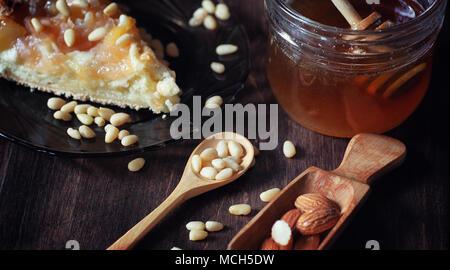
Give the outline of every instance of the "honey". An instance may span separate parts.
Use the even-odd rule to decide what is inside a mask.
[[[396,25],[405,25],[401,32],[394,32],[388,37],[381,35],[374,30],[369,30],[361,34],[349,31],[349,25],[330,0],[300,0],[288,1],[276,0],[271,4],[266,0],[266,9],[269,19],[272,23],[267,72],[274,94],[282,107],[291,118],[305,127],[323,134],[339,137],[351,137],[359,133],[384,133],[398,126],[412,114],[425,96],[430,81],[432,65],[432,47],[435,36],[442,24],[442,15],[429,32],[417,34],[415,42],[404,40],[401,46],[392,39],[413,30],[407,28],[408,22],[420,21],[421,14],[426,13],[428,7],[424,7],[415,0],[380,0],[380,5],[368,5],[366,1],[356,0],[350,1],[361,16],[365,18],[375,11],[383,17],[372,28],[387,20]],[[284,26],[280,13],[286,15],[288,23]],[[419,44],[422,39],[428,43],[425,48]],[[291,23],[298,19],[298,29]]]

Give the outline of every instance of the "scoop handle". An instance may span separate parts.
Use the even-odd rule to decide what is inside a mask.
[[[339,167],[335,170],[333,172],[338,175],[370,185],[371,185],[376,179],[402,164],[406,156],[406,147],[403,143],[396,139],[381,135],[371,134],[359,134],[352,138],[347,148],[342,162]]]

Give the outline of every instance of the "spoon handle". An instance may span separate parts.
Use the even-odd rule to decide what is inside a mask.
[[[175,189],[170,196],[148,215],[138,223],[125,234],[109,247],[107,250],[128,250],[132,248],[152,229],[169,213],[177,207],[187,200],[184,192],[178,190],[180,189]]]
[[[403,163],[406,156],[406,148],[403,143],[395,139],[381,135],[371,134],[359,134],[350,141],[341,164],[333,173],[351,179],[370,185],[372,184],[374,180]]]

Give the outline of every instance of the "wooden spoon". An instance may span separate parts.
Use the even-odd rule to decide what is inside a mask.
[[[252,143],[246,138],[238,134],[227,132],[223,132],[214,135],[204,140],[192,153],[188,161],[183,174],[179,183],[170,196],[152,212],[137,224],[124,235],[108,248],[108,250],[126,250],[130,249],[134,246],[153,228],[170,212],[187,200],[194,197],[217,188],[221,187],[234,181],[244,174],[250,168],[254,158],[254,149]],[[198,174],[194,172],[191,166],[191,161],[193,156],[200,153],[207,148],[215,148],[217,144],[220,140],[233,140],[241,144],[246,154],[242,159],[241,170],[228,179],[222,181],[212,180],[207,180]]]
[[[370,134],[360,134],[351,139],[341,164],[336,170],[330,172],[314,167],[309,168],[290,183],[282,191],[274,200],[265,207],[236,235],[228,245],[228,249],[235,250],[258,250],[263,241],[270,236],[271,228],[275,221],[281,218],[284,213],[294,208],[295,199],[301,194],[312,193],[319,193],[338,203],[341,209],[341,216],[338,222],[328,233],[321,242],[318,249],[328,249],[344,229],[352,217],[367,198],[372,182],[381,176],[402,163],[406,155],[406,148],[402,142],[385,136]]]

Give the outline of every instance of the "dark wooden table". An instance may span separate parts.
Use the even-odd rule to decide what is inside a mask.
[[[82,249],[105,249],[158,205],[171,193],[182,173],[186,160],[199,141],[186,141],[155,152],[146,153],[147,165],[140,173],[130,173],[126,168],[128,161],[135,157],[91,159],[64,159],[36,152],[0,139],[0,249],[64,249],[68,240],[78,240]],[[448,20],[438,42],[432,82],[429,93],[416,112],[400,127],[388,134],[403,141],[408,147],[408,157],[403,166],[384,177],[377,182],[369,199],[334,246],[335,249],[364,249],[367,240],[378,240],[382,249],[448,249],[449,243],[449,136]],[[256,166],[237,182],[189,201],[172,213],[144,239],[138,249],[169,249],[174,246],[186,249],[224,249],[235,234],[265,205],[259,198],[259,193],[273,187],[283,187],[306,168],[312,165],[325,169],[334,169],[340,162],[348,141],[315,134],[291,121],[280,108],[279,141],[287,139],[294,141],[298,148],[298,156],[292,160],[285,160],[280,149],[260,154]],[[263,12],[263,1],[259,0],[229,1],[233,12],[246,27],[251,40],[252,68],[247,87],[239,96],[237,102],[246,103],[276,103],[265,75],[266,33]],[[219,220],[227,226],[222,232],[210,234],[206,242],[189,242],[185,224],[192,220]],[[229,206],[238,203],[249,203],[254,209],[249,217],[236,217],[228,213]]]

